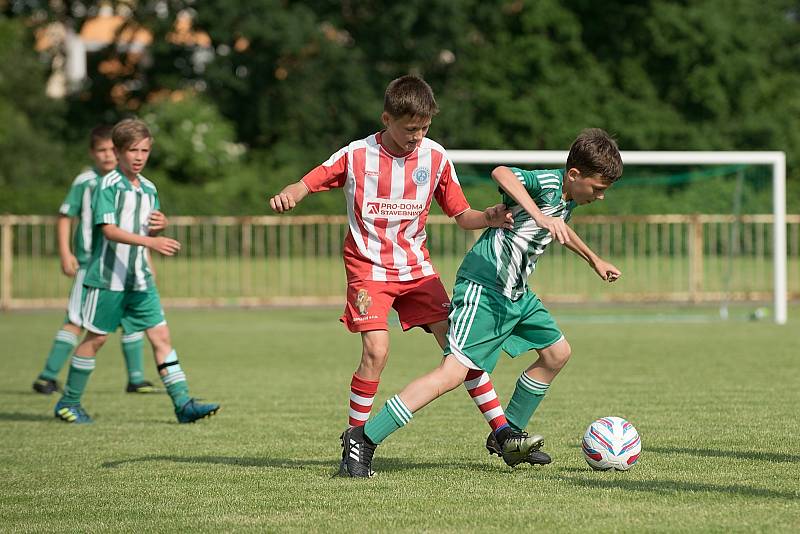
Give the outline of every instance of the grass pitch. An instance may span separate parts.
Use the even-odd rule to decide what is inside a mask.
[[[798,406],[800,402],[800,308],[793,307],[791,324],[781,327],[765,322],[647,322],[581,321],[578,311],[553,309],[573,347],[573,356],[534,417],[530,430],[544,434],[553,465],[510,469],[482,448],[488,428],[464,390],[456,390],[417,414],[412,422],[377,449],[373,480],[332,479],[340,452],[337,438],[346,423],[347,386],[360,354],[360,340],[337,324],[338,309],[168,311],[173,337],[193,395],[223,403],[221,413],[193,425],[177,425],[167,396],[123,394],[126,379],[117,337],[112,338],[101,355],[83,402],[96,423],[74,427],[52,419],[55,396],[48,398],[31,393],[30,384],[40,369],[62,313],[0,314],[2,369],[0,376],[0,439],[2,443],[0,518],[2,531],[379,531],[390,532],[621,531],[796,531],[800,525],[800,467]],[[603,415],[622,415],[635,424],[643,439],[643,456],[635,468],[627,473],[593,472],[583,461],[578,440],[591,420]],[[375,406],[440,360],[433,339],[418,331],[403,333],[394,328],[392,352]],[[531,359],[502,359],[493,377],[500,397],[507,402],[519,372]],[[148,361],[147,378],[156,379],[155,368]]]

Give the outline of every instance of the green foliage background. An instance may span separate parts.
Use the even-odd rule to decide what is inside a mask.
[[[0,185],[0,212],[54,213],[69,182],[85,161],[86,132],[95,124],[137,114],[153,124],[158,135],[148,176],[157,182],[169,213],[250,214],[267,212],[265,197],[301,176],[346,143],[377,131],[384,87],[392,78],[409,72],[424,76],[435,90],[441,109],[429,135],[449,148],[514,149],[566,149],[582,127],[601,127],[613,132],[624,150],[785,150],[788,158],[790,212],[800,212],[800,7],[789,0],[708,0],[704,2],[548,0],[529,1],[427,0],[355,2],[270,0],[137,2],[129,22],[147,27],[155,36],[144,60],[134,61],[114,45],[88,55],[89,79],[65,100],[50,100],[44,93],[53,51],[34,52],[33,31],[57,20],[77,30],[97,12],[100,2],[0,2]],[[630,168],[607,202],[590,207],[589,212],[730,212],[733,177],[709,177],[651,187],[645,178],[688,170]],[[195,29],[208,33],[211,49],[172,44],[167,37],[180,10],[191,12]],[[462,168],[468,197],[476,207],[497,201],[486,168]],[[762,169],[747,169],[745,211],[769,212],[771,199]],[[297,213],[341,213],[345,207],[336,193],[310,197]],[[127,68],[112,76],[99,73],[98,64],[114,58]],[[124,98],[111,98],[122,87]]]

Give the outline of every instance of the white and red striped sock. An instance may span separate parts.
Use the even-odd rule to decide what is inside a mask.
[[[500,428],[508,424],[505,415],[490,378],[488,374],[481,370],[476,370],[470,369],[467,374],[464,385],[473,401],[484,416],[493,431],[497,431]]]
[[[351,381],[350,391],[349,414],[349,425],[352,427],[364,425],[369,417],[374,398],[378,388],[379,381],[374,381],[366,380],[354,374]]]

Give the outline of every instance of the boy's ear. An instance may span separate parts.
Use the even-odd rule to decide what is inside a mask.
[[[381,115],[381,119],[384,126],[388,127],[390,121],[392,117],[391,116],[388,112],[384,111]]]
[[[574,181],[579,178],[581,177],[581,175],[580,171],[576,168],[573,167],[567,170],[567,177],[570,181]]]

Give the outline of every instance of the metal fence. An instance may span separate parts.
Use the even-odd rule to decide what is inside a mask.
[[[728,300],[770,300],[772,292],[772,215],[750,215],[735,217],[728,215],[657,215],[649,216],[603,216],[575,217],[571,225],[590,247],[624,271],[616,284],[604,284],[585,262],[560,245],[554,243],[540,261],[530,284],[547,301],[578,302],[646,301],[701,302]],[[312,216],[290,217],[254,217],[172,217],[167,235],[178,239],[184,247],[176,257],[168,258],[153,254],[159,289],[165,304],[194,306],[341,303],[346,288],[341,253],[348,220],[342,216]],[[0,216],[0,308],[63,307],[72,281],[60,273],[54,216]],[[463,255],[481,232],[463,231],[445,216],[430,216],[428,224],[428,248],[446,286],[450,287]],[[800,214],[787,217],[789,299],[800,299]]]

